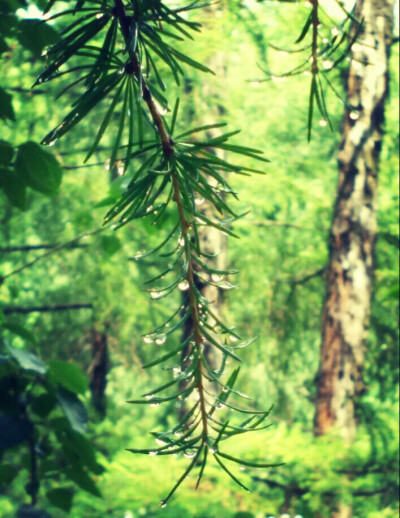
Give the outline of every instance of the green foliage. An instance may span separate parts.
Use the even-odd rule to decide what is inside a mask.
[[[61,39],[46,52],[50,62],[34,84],[40,85],[59,76],[58,68],[78,57],[87,59],[78,66],[71,65],[63,74],[86,70],[78,81],[70,83],[67,89],[83,82],[86,91],[73,103],[73,109],[56,128],[43,139],[43,144],[52,145],[80,122],[110,94],[114,96],[87,155],[86,160],[94,153],[110,122],[114,111],[120,106],[120,112],[115,140],[111,150],[110,163],[121,162],[125,173],[133,160],[141,160],[141,165],[133,168],[126,191],[105,217],[106,224],[118,217],[117,229],[136,219],[152,217],[152,225],[164,226],[166,214],[174,214],[172,223],[165,239],[153,249],[135,258],[140,259],[156,252],[170,261],[158,274],[146,283],[153,299],[163,298],[176,290],[188,293],[189,302],[183,309],[179,307],[160,325],[144,338],[159,345],[170,342],[171,333],[181,330],[186,321],[191,323],[190,333],[177,347],[148,365],[158,365],[179,354],[178,364],[167,368],[177,373],[172,380],[145,394],[143,400],[130,400],[129,403],[156,405],[176,400],[178,405],[187,404],[187,413],[177,425],[165,432],[154,434],[162,447],[146,449],[128,449],[132,452],[157,455],[171,455],[183,451],[191,462],[161,504],[162,508],[186,477],[201,461],[197,484],[201,480],[210,452],[223,470],[242,488],[247,489],[224,462],[246,463],[220,451],[220,443],[236,435],[260,429],[269,412],[240,406],[227,401],[231,397],[247,397],[234,389],[239,368],[224,382],[223,377],[227,357],[240,361],[235,351],[247,346],[252,342],[229,343],[229,336],[239,341],[240,336],[216,316],[199,290],[194,277],[197,267],[205,270],[200,282],[226,289],[234,286],[220,276],[231,274],[206,264],[211,255],[203,251],[199,235],[201,227],[213,227],[227,234],[234,235],[228,226],[238,217],[225,200],[226,195],[236,195],[225,178],[226,173],[246,174],[259,171],[252,167],[235,165],[217,156],[220,150],[267,162],[261,151],[230,143],[229,139],[238,132],[229,132],[213,138],[194,139],[193,135],[221,127],[219,123],[194,128],[175,135],[174,131],[178,114],[179,100],[175,104],[171,120],[164,119],[156,101],[167,107],[167,101],[157,88],[166,89],[154,61],[156,55],[170,70],[177,84],[184,64],[204,72],[209,69],[165,42],[165,38],[191,37],[188,31],[199,30],[199,25],[183,18],[182,13],[197,7],[197,2],[174,10],[161,3],[138,2],[133,6],[117,1],[78,10],[83,15],[76,19],[74,9],[57,13],[53,18],[70,17],[71,21],[61,32]],[[247,419],[231,424],[231,418],[215,419],[214,412],[221,407],[245,415]],[[200,197],[205,198],[220,216],[212,220],[198,209],[195,201]],[[220,351],[223,357],[221,369],[215,370],[204,351],[210,347]],[[147,122],[156,129],[156,137],[143,140],[143,127]],[[213,383],[222,389],[213,402],[209,401]],[[89,44],[108,27],[100,47]],[[129,128],[127,144],[122,146],[125,126]],[[138,100],[139,94],[149,113],[144,119],[145,112]],[[172,276],[167,285],[159,285],[159,280]],[[60,403],[64,409],[64,396],[59,395]],[[120,158],[117,154],[125,148],[127,152]],[[121,42],[124,46],[124,53],[119,52]],[[263,462],[251,466],[265,467]],[[79,430],[79,423],[74,422],[74,428]],[[167,390],[167,395],[158,395]]]
[[[240,512],[260,516],[280,516],[286,491],[255,479],[268,478],[285,486],[311,487],[308,493],[292,501],[291,514],[311,518],[317,513],[328,518],[330,491],[342,489],[360,518],[397,517],[397,430],[393,428],[398,386],[397,351],[398,302],[389,295],[397,280],[398,249],[393,246],[397,235],[398,186],[392,172],[398,168],[396,66],[392,67],[392,93],[381,165],[377,276],[371,336],[366,369],[369,398],[360,412],[363,424],[353,455],[334,439],[320,443],[310,433],[320,337],[320,310],[325,289],[321,274],[297,284],[326,265],[326,242],[337,173],[335,157],[338,135],[325,127],[314,127],[311,145],[306,146],[308,99],[298,93],[309,90],[310,77],[298,75],[290,82],[278,77],[264,84],[243,82],[259,75],[256,64],[262,52],[254,48],[254,30],[260,30],[264,38],[288,47],[299,34],[309,8],[304,4],[272,3],[249,6],[231,2],[219,17],[205,10],[199,17],[214,28],[196,34],[196,45],[167,36],[166,42],[212,68],[219,57],[215,50],[225,47],[224,72],[205,76],[195,67],[178,78],[188,96],[179,91],[179,112],[172,108],[163,121],[178,135],[198,126],[211,125],[210,95],[203,85],[206,79],[231,128],[246,126],[233,142],[264,150],[271,162],[266,168],[269,174],[250,181],[246,176],[228,174],[225,179],[239,199],[222,198],[237,215],[252,209],[251,215],[236,222],[234,232],[241,240],[230,239],[228,271],[241,270],[237,291],[226,291],[223,313],[228,344],[236,346],[232,333],[261,336],[252,346],[241,351],[241,389],[255,397],[251,409],[262,409],[275,402],[272,418],[281,424],[223,442],[223,453],[257,463],[286,463],[284,467],[245,469],[221,457],[222,462],[252,493],[243,492],[208,454],[206,476],[195,494],[197,477],[188,477],[177,499],[161,510],[156,503],[165,497],[166,485],[186,471],[188,460],[181,450],[176,458],[160,455],[132,456],[121,448],[153,450],[145,433],[153,429],[152,440],[177,426],[174,399],[154,408],[149,404],[127,406],[125,402],[171,382],[170,371],[159,367],[176,367],[180,345],[179,327],[160,345],[149,332],[149,321],[156,330],[180,307],[182,292],[177,287],[161,305],[157,300],[158,290],[177,280],[162,279],[140,291],[144,276],[155,278],[173,261],[147,253],[166,239],[177,221],[172,201],[154,226],[155,213],[120,228],[116,235],[108,229],[96,235],[103,214],[129,192],[128,184],[153,150],[131,157],[156,140],[142,100],[130,111],[134,79],[126,76],[120,98],[103,124],[117,91],[111,92],[51,149],[65,172],[56,198],[49,198],[30,188],[24,188],[26,212],[22,213],[2,198],[1,247],[66,243],[85,233],[77,242],[86,248],[64,247],[5,280],[1,286],[0,303],[5,308],[92,302],[93,310],[16,314],[2,326],[3,336],[14,333],[14,349],[20,350],[23,338],[46,359],[46,379],[57,382],[49,367],[62,358],[88,369],[91,361],[89,330],[109,324],[111,363],[107,387],[108,415],[102,423],[94,417],[87,436],[91,443],[73,447],[81,456],[98,448],[97,456],[107,471],[98,474],[87,466],[64,475],[58,460],[71,457],[72,445],[50,432],[54,445],[45,460],[63,480],[43,478],[38,507],[46,507],[54,517],[94,517],[106,515],[229,518]],[[16,122],[8,118],[2,128],[0,167],[13,171],[18,145],[39,140],[68,116],[80,90],[68,88],[59,103],[48,100],[89,71],[77,70],[37,86],[35,95],[27,90],[52,57],[51,53],[36,61],[30,51],[18,44],[18,16],[13,15],[22,2],[0,2],[0,53],[5,74],[1,86],[11,97]],[[0,469],[1,484],[0,512],[11,518],[26,497],[25,486],[29,468],[23,444],[4,452]],[[165,94],[154,72],[148,78],[160,106],[178,90],[166,76],[171,67],[148,50],[170,93]],[[2,276],[41,257],[42,251],[2,253]],[[96,36],[90,56],[71,57],[71,67],[95,61],[112,21]],[[334,130],[340,128],[341,108],[331,90],[325,90]],[[276,71],[284,62],[269,46],[261,68]],[[76,441],[77,436],[57,399],[53,411]],[[342,469],[356,469],[363,465],[369,473],[355,476],[350,488]],[[219,396],[229,405],[236,398],[237,384]],[[37,393],[36,411],[48,409],[53,402]],[[140,368],[170,353],[171,357],[150,371]],[[121,141],[115,148],[125,99],[127,104]],[[49,23],[60,33],[68,26],[60,16]],[[390,490],[368,496],[350,496],[350,492],[383,489]],[[235,165],[255,167],[248,157],[237,155]],[[81,168],[103,125],[104,131],[87,163]],[[33,370],[23,374],[16,360],[10,360],[20,377],[34,377]],[[214,412],[211,417],[222,422],[228,407]],[[201,133],[182,137],[183,143],[196,143]],[[130,130],[138,146],[127,150]],[[74,378],[66,382],[77,389],[84,384]],[[93,481],[105,498],[94,497]],[[229,425],[240,425],[240,420],[228,415]],[[177,264],[168,276],[183,274]],[[179,228],[169,242],[177,246]],[[231,282],[225,273],[216,273],[225,282]],[[61,1],[54,6],[57,12],[65,8]],[[88,489],[81,492],[73,477]],[[119,58],[124,65],[126,56],[120,49]],[[183,318],[178,314],[168,330]],[[203,142],[213,138],[206,129]],[[151,20],[147,23],[165,37]],[[244,27],[239,20],[254,20]],[[289,66],[297,58],[288,54]],[[97,7],[87,1],[84,8]],[[163,181],[158,170],[157,185]],[[72,490],[74,505],[69,509]],[[126,168],[125,176],[115,177]],[[116,162],[109,161],[115,151]]]
[[[71,485],[71,481],[82,489],[100,497],[100,492],[92,478],[94,474],[100,474],[103,469],[96,459],[95,451],[90,441],[83,435],[86,429],[87,415],[84,405],[77,395],[86,389],[86,379],[76,365],[58,360],[46,364],[36,354],[24,349],[8,346],[0,359],[0,455],[2,459],[2,468],[0,475],[2,491],[7,488],[19,474],[22,467],[30,481],[25,486],[25,491],[31,497],[32,505],[36,503],[41,487],[47,487],[46,496],[51,504],[64,510],[70,510],[75,491]],[[6,321],[1,324],[4,331],[18,336],[29,337],[29,333],[10,321]],[[21,506],[19,513],[25,512]],[[49,488],[50,481],[54,487]]]

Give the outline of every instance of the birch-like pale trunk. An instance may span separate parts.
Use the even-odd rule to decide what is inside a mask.
[[[323,435],[335,426],[344,439],[352,440],[357,428],[356,402],[364,390],[363,376],[364,351],[368,331],[374,266],[374,251],[377,228],[376,216],[377,208],[377,182],[384,121],[384,108],[388,93],[388,69],[393,19],[393,0],[357,0],[356,17],[364,22],[362,30],[352,49],[347,89],[349,108],[346,112],[338,158],[339,179],[329,243],[329,266],[327,276],[327,292],[324,305],[322,325],[322,341],[319,372],[317,382],[317,397],[314,429],[316,435]]]

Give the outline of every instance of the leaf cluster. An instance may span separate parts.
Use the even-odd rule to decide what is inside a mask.
[[[57,360],[44,362],[35,353],[8,345],[10,335],[17,336],[35,346],[36,342],[30,331],[10,320],[3,320],[0,325],[4,345],[0,360],[0,456],[2,460],[2,468],[0,474],[0,485],[3,490],[14,481],[20,470],[18,458],[15,453],[29,452],[30,461],[23,464],[23,469],[27,471],[30,481],[25,485],[25,490],[34,503],[43,485],[46,490],[46,497],[51,504],[68,512],[71,508],[75,491],[74,485],[96,496],[102,496],[93,479],[93,475],[102,473],[103,469],[96,459],[94,447],[85,436],[87,421],[87,413],[80,396],[87,391],[87,379],[80,369],[73,363]],[[12,458],[8,453],[14,452]]]

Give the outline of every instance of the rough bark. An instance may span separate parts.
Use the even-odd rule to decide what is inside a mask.
[[[327,276],[327,293],[324,305],[322,325],[322,341],[319,372],[317,379],[317,397],[314,429],[316,435],[323,435],[336,426],[342,437],[349,440],[354,436],[357,425],[356,408],[357,400],[364,390],[362,375],[365,341],[369,322],[374,261],[374,248],[377,229],[376,219],[378,166],[383,133],[384,107],[388,92],[388,62],[392,30],[393,0],[357,0],[356,15],[363,23],[363,28],[352,50],[347,89],[349,108],[346,112],[338,158],[339,179],[329,244],[330,261]]]

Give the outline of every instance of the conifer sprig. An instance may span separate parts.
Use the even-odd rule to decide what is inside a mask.
[[[201,282],[226,289],[235,287],[225,278],[234,272],[217,269],[209,264],[210,254],[203,251],[199,235],[199,227],[213,227],[232,236],[231,223],[239,217],[231,208],[227,196],[237,197],[226,178],[228,173],[243,174],[262,172],[257,169],[234,164],[217,156],[217,149],[267,163],[261,151],[230,143],[230,139],[238,132],[227,132],[212,138],[197,138],[208,130],[222,128],[221,123],[188,129],[175,136],[175,128],[179,113],[179,99],[175,104],[169,124],[162,112],[169,105],[163,94],[165,86],[157,65],[161,60],[168,67],[177,84],[185,64],[208,73],[209,69],[166,43],[166,39],[192,38],[190,33],[199,30],[199,24],[181,16],[185,12],[205,5],[196,1],[178,9],[171,9],[159,0],[115,0],[111,2],[78,2],[75,8],[55,15],[69,17],[76,12],[80,18],[72,17],[72,21],[63,31],[63,38],[47,52],[50,62],[35,84],[58,77],[59,66],[71,62],[70,74],[85,70],[85,75],[70,86],[82,84],[85,90],[74,104],[71,113],[42,141],[49,145],[72,129],[102,102],[110,101],[87,158],[91,156],[119,110],[116,135],[110,154],[110,163],[119,162],[132,179],[121,198],[106,214],[105,223],[116,222],[117,229],[135,219],[150,217],[156,226],[167,212],[174,215],[174,222],[166,238],[154,249],[133,258],[139,260],[153,252],[169,259],[168,267],[145,284],[153,299],[164,298],[175,290],[187,293],[188,304],[175,310],[166,322],[145,336],[144,341],[164,347],[165,352],[147,364],[146,368],[175,361],[174,366],[166,365],[166,369],[172,372],[172,379],[129,403],[155,405],[171,401],[184,406],[186,413],[171,430],[153,433],[159,447],[146,449],[129,448],[131,452],[152,455],[169,455],[180,453],[191,460],[188,467],[162,502],[163,507],[192,470],[198,469],[197,488],[210,455],[237,484],[246,489],[225,463],[234,463],[255,467],[269,467],[273,464],[239,460],[221,450],[221,444],[232,436],[264,428],[270,410],[260,410],[236,404],[235,398],[250,399],[235,388],[239,367],[225,380],[226,358],[241,362],[235,351],[249,345],[251,341],[243,342],[238,334],[214,314],[211,301],[206,300],[196,285],[195,272],[202,271]],[[190,334],[174,348],[170,349],[171,335],[181,331],[188,320],[191,326]],[[204,348],[216,348],[222,358],[222,366],[216,370],[209,362]],[[198,199],[206,200],[215,210],[217,216],[211,219],[198,208]],[[216,412],[223,409],[225,417],[216,418]],[[245,420],[238,422],[236,415],[245,414]],[[85,3],[95,6],[80,10]],[[74,62],[79,57],[79,68]]]

